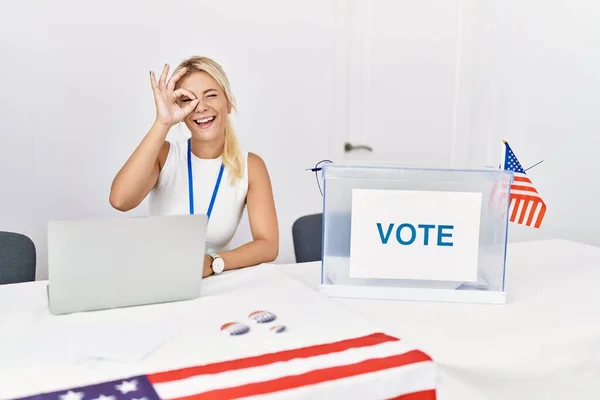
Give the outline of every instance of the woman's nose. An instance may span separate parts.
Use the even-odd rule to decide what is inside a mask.
[[[196,112],[200,112],[205,111],[207,110],[207,106],[206,102],[204,98],[200,98],[198,103],[196,107]]]

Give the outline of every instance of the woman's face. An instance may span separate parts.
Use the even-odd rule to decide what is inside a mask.
[[[189,91],[197,97],[200,101],[194,110],[186,117],[184,121],[186,125],[191,132],[193,138],[208,141],[224,135],[226,122],[231,109],[229,105],[224,91],[215,79],[205,72],[192,72],[181,78],[177,83],[177,88],[183,88]],[[179,105],[183,107],[188,104],[191,100],[184,96],[178,100]]]

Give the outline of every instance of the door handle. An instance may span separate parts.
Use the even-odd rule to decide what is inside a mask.
[[[350,143],[346,142],[344,146],[344,150],[345,152],[349,152],[355,150],[359,150],[361,149],[369,151],[373,151],[373,150],[370,146],[362,145],[353,145]]]

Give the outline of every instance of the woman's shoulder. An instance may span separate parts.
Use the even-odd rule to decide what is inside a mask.
[[[255,180],[269,179],[267,166],[265,162],[262,157],[255,153],[251,152],[246,152],[246,156],[248,169],[248,179],[251,183],[254,179]]]
[[[245,156],[247,159],[248,164],[251,165],[256,168],[260,168],[263,166],[267,167],[266,166],[263,159],[258,154],[251,152],[245,151]]]

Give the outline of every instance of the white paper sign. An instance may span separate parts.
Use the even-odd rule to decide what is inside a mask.
[[[364,278],[430,280],[472,282],[477,281],[477,271],[481,206],[482,198],[481,193],[391,190],[353,189],[352,196],[351,241],[349,277],[354,278]]]

